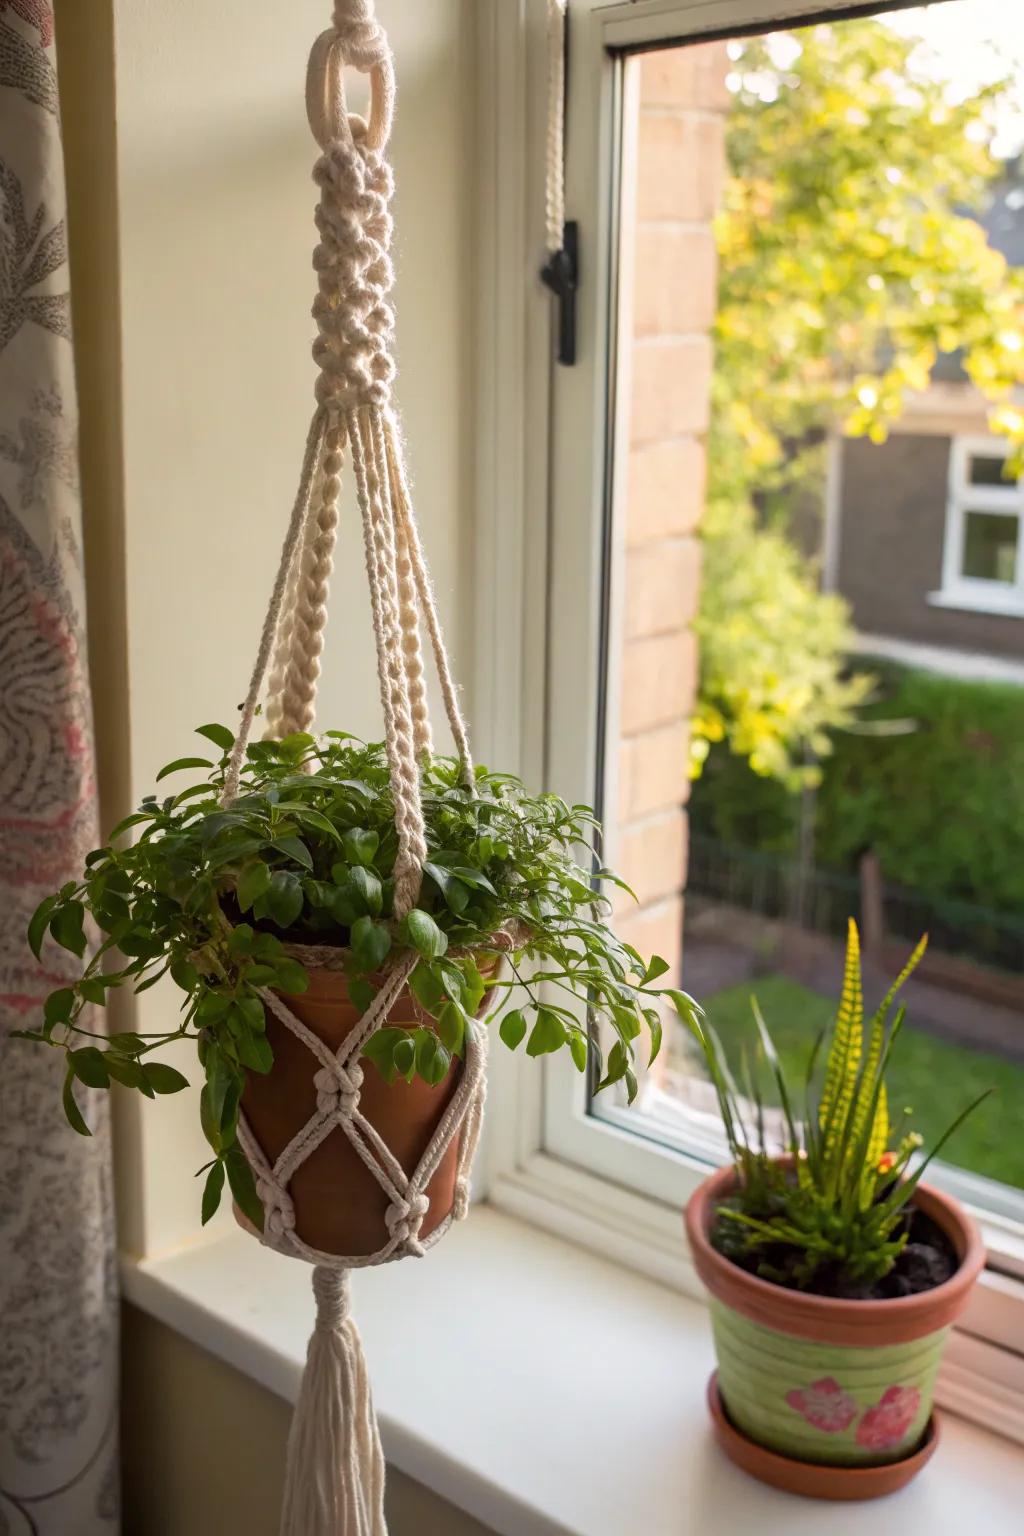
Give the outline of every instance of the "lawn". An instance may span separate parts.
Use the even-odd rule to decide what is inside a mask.
[[[967,1104],[990,1085],[996,1090],[951,1138],[943,1152],[943,1159],[1010,1185],[1024,1189],[1024,1067],[992,1054],[949,1043],[918,1030],[906,1023],[894,1049],[889,1072],[890,1110],[894,1119],[906,1105],[913,1109],[912,1126],[923,1134],[927,1150]],[[751,992],[757,997],[789,1079],[802,1085],[807,1057],[819,1029],[833,1016],[834,1002],[781,976],[771,975],[723,990],[702,1001],[731,1061],[736,1062],[742,1044],[752,1045],[756,1035],[750,1008]]]

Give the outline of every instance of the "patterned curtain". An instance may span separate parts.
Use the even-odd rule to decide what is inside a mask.
[[[96,841],[96,799],[85,641],[84,592],[64,188],[52,12],[47,0],[0,0],[0,1536],[114,1536],[118,1528],[116,1273],[106,1093],[83,1095],[79,1101],[94,1134],[84,1141],[62,1121],[60,1052],[8,1038],[8,1030],[36,1026],[44,998],[65,976],[71,957],[51,944],[38,967],[24,943],[26,923],[40,898],[77,874],[84,854]]]

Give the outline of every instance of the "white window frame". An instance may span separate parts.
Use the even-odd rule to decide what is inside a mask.
[[[1007,458],[1006,440],[989,435],[955,436],[951,441],[941,589],[930,598],[937,605],[989,614],[1024,617],[1024,481],[997,486],[973,486],[969,479],[970,462],[974,457]],[[966,576],[963,572],[963,557],[967,515],[972,512],[989,512],[1016,517],[1018,525],[1017,557],[1014,583],[1006,583]]]
[[[748,27],[864,10],[858,0],[569,0],[571,33],[566,180],[567,217],[581,216],[578,363],[570,369],[553,366],[552,298],[535,278],[543,258],[547,59],[546,0],[485,0],[478,33],[481,112],[478,293],[477,592],[473,686],[477,742],[481,757],[574,799],[595,803],[600,621],[595,595],[604,577],[608,379],[629,360],[615,359],[609,305],[613,202],[605,193],[614,140],[616,72],[611,49],[726,34]],[[560,1057],[540,1064],[498,1048],[492,1053],[492,1089],[479,1177],[481,1191],[493,1204],[700,1298],[703,1294],[685,1244],[680,1211],[709,1166],[691,1150],[646,1141],[615,1112],[602,1120],[587,1114],[584,1083]],[[997,1269],[986,1275],[951,1351],[943,1393],[946,1403],[1024,1441],[1024,1241],[1009,1213],[984,1215],[984,1233]],[[1000,1189],[952,1169],[949,1181],[970,1205]]]

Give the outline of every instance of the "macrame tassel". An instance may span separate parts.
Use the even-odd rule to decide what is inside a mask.
[[[317,1265],[313,1270],[313,1287],[317,1302],[316,1324],[308,1348],[307,1361],[290,1433],[280,1536],[387,1536],[383,1502],[385,1467],[360,1337],[349,1310],[349,1272]]]

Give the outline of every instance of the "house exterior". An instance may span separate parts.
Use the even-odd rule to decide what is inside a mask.
[[[825,585],[847,598],[864,649],[942,671],[1024,679],[1024,484],[1005,479],[1006,442],[988,433],[986,401],[966,378],[957,356],[940,357],[929,390],[909,400],[903,417],[883,443],[837,436],[831,442],[826,504],[824,566]],[[1024,177],[1018,174],[1000,184],[984,222],[990,243],[1016,265],[1024,265]]]

